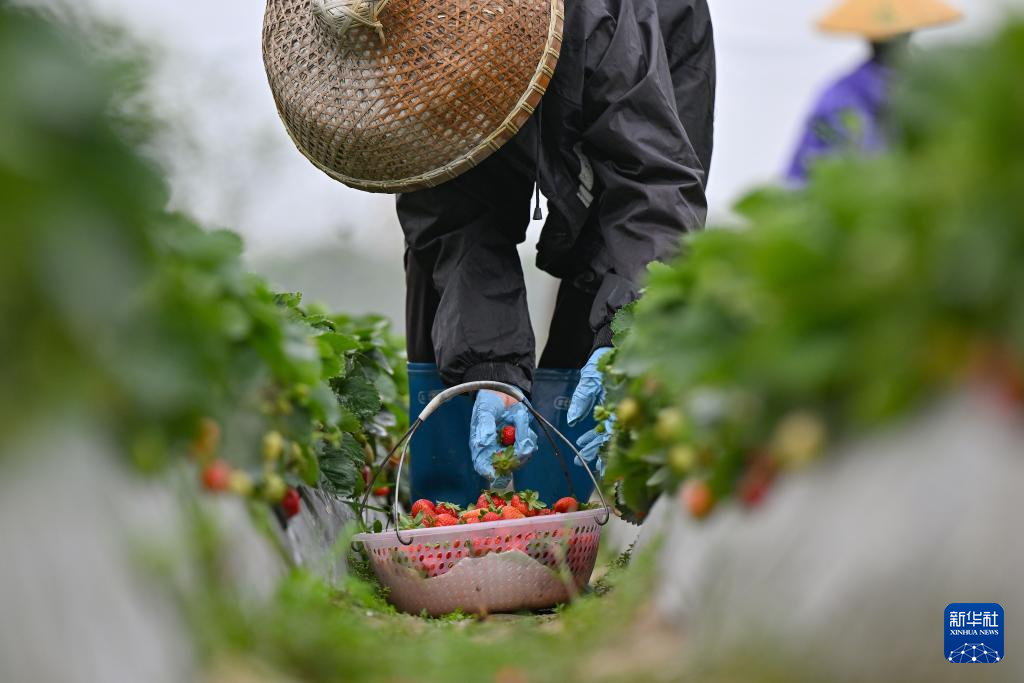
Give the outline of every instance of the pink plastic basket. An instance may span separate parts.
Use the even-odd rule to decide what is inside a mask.
[[[602,528],[611,515],[602,495],[602,508],[557,515],[398,532],[398,507],[393,509],[395,529],[389,532],[358,534],[353,540],[364,545],[377,578],[389,589],[389,599],[400,610],[415,614],[423,612],[435,616],[458,611],[477,614],[539,609],[570,600],[587,585],[595,564]],[[531,407],[517,388],[496,382],[474,382],[453,387],[438,395],[423,411],[406,434],[397,474],[399,480],[412,434],[441,404],[460,394],[483,389],[497,390],[524,402],[558,450],[553,437],[559,436],[577,456],[576,447]],[[600,487],[585,464],[600,496]]]

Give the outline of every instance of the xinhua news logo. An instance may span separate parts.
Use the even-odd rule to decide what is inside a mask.
[[[1004,610],[998,603],[952,603],[946,607],[944,616],[945,628],[945,655],[948,662],[955,663],[999,663],[1005,655],[1004,649]]]

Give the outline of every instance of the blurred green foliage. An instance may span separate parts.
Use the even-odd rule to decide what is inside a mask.
[[[381,318],[335,315],[301,303],[300,296],[277,294],[242,265],[240,238],[227,231],[204,231],[185,217],[166,213],[167,191],[160,173],[125,140],[129,130],[114,114],[119,95],[114,85],[132,81],[134,65],[102,64],[69,33],[62,33],[29,12],[0,7],[0,270],[0,439],[31,424],[79,419],[99,424],[118,437],[133,465],[152,472],[188,452],[202,463],[221,458],[249,476],[259,494],[262,479],[281,475],[290,485],[321,483],[347,497],[363,489],[362,465],[384,455],[405,427],[407,382],[401,344]],[[282,435],[281,454],[265,459],[260,445],[268,431]],[[132,135],[147,128],[132,125]]]
[[[682,257],[670,265],[652,267],[646,295],[628,315],[612,370],[611,402],[623,412],[609,453],[608,479],[617,481],[624,509],[644,512],[658,494],[691,479],[708,483],[716,499],[750,495],[750,469],[765,484],[776,467],[802,464],[820,452],[826,435],[854,433],[898,417],[982,369],[1011,396],[1019,398],[1024,341],[1024,123],[1024,25],[1017,23],[987,45],[928,54],[901,79],[893,114],[898,136],[890,153],[875,159],[821,160],[805,190],[768,189],[751,194],[737,207],[747,223],[742,229],[712,229],[687,240]]]

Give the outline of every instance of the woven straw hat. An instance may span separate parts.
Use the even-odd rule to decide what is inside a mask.
[[[941,0],[844,0],[841,4],[818,22],[818,28],[827,31],[859,34],[873,40],[882,40],[923,28],[951,22],[961,18],[961,13]]]
[[[472,168],[512,138],[530,117],[550,82],[560,51],[564,14],[561,0],[268,0],[263,33],[264,62],[279,114],[298,149],[326,174],[352,187],[373,192],[406,192],[438,185]]]

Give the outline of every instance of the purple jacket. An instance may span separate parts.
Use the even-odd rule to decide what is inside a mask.
[[[869,60],[828,88],[820,98],[807,122],[805,131],[787,173],[787,180],[800,185],[806,180],[809,167],[817,157],[845,151],[869,154],[881,151],[886,147],[881,115],[886,100],[891,70],[873,60]]]

